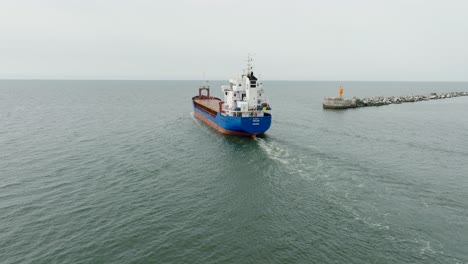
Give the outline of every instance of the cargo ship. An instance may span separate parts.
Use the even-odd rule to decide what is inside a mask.
[[[200,87],[198,95],[192,98],[194,110],[194,116],[218,131],[224,134],[242,136],[246,136],[254,138],[258,135],[264,134],[270,127],[272,119],[270,103],[269,105],[264,94],[263,84],[255,76],[252,70],[251,60],[249,57],[247,68],[241,76],[229,80],[229,85],[223,85],[221,88],[223,95],[223,100],[219,98],[210,95],[210,87],[207,85]]]

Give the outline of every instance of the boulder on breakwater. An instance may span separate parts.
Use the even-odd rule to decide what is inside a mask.
[[[322,103],[324,109],[343,109],[359,107],[378,106],[393,104],[398,104],[412,102],[424,101],[442,99],[464,96],[468,96],[468,92],[450,92],[448,93],[440,93],[442,94],[433,93],[426,95],[397,96],[392,96],[388,97],[380,96],[376,97],[360,98],[353,97],[352,99],[344,99],[340,97],[325,97]]]

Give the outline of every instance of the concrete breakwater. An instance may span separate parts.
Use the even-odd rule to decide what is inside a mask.
[[[380,106],[392,104],[399,104],[403,103],[424,101],[442,99],[464,96],[468,96],[468,92],[450,92],[448,93],[432,93],[428,95],[420,95],[398,96],[393,96],[387,97],[383,96],[363,98],[358,98],[354,97],[351,99],[344,99],[340,97],[325,97],[322,103],[324,109],[343,109],[361,107],[376,106]]]

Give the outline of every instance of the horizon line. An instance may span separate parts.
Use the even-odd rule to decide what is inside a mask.
[[[202,82],[211,81],[227,81],[224,79],[214,79],[210,80],[196,79],[91,79],[70,79],[66,78],[62,79],[58,78],[0,78],[0,81],[204,81]],[[264,79],[261,81],[280,81],[299,82],[303,81],[316,82],[444,82],[451,83],[449,82],[464,83],[468,83],[468,80],[462,81],[433,80],[432,81],[426,80],[323,80],[301,79]]]

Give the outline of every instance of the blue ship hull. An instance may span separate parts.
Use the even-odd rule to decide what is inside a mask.
[[[249,117],[222,116],[220,112],[214,113],[198,107],[194,103],[194,115],[209,125],[217,130],[222,133],[227,134],[246,136],[253,136],[264,133],[270,128],[272,116],[268,113],[264,113],[264,116],[260,117],[255,116]]]

